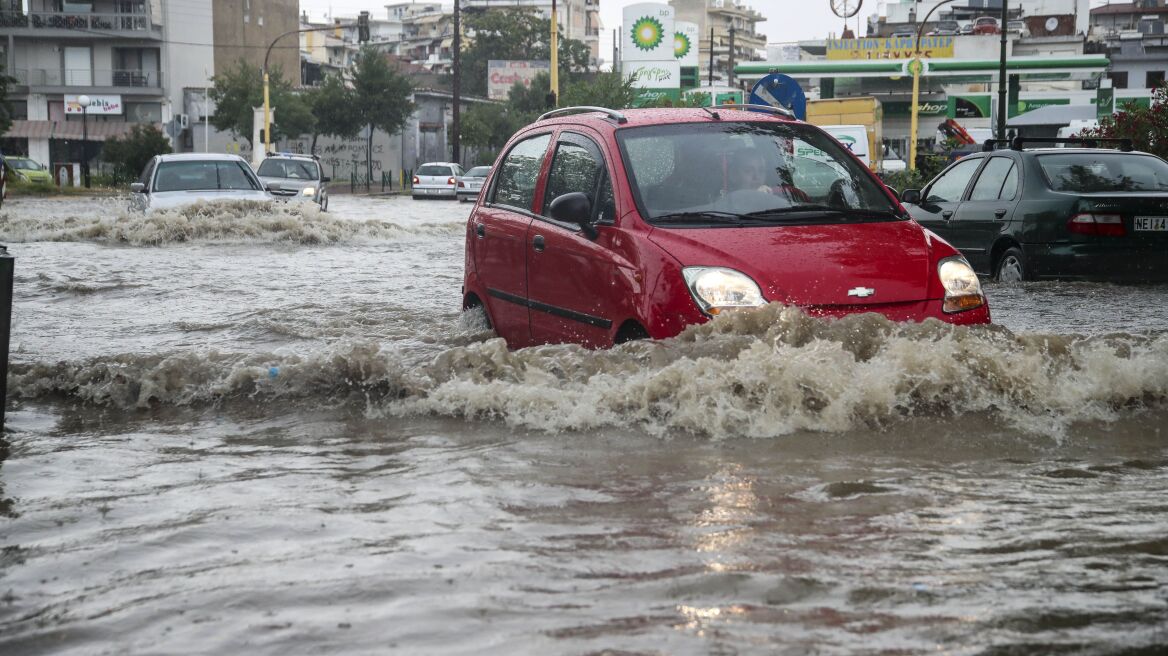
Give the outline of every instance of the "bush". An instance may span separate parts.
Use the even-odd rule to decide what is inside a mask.
[[[106,140],[103,150],[103,159],[114,167],[113,175],[120,179],[136,179],[151,158],[157,155],[172,152],[168,139],[158,128],[150,124],[140,124],[134,126],[126,137]]]
[[[1139,107],[1132,103],[1124,103],[1119,111],[1102,119],[1098,128],[1085,130],[1076,135],[1082,137],[1121,138],[1132,140],[1134,149],[1147,152],[1168,160],[1168,85],[1162,85],[1153,91],[1153,98],[1148,108]]]

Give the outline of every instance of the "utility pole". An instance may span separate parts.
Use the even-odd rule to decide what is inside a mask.
[[[460,80],[461,76],[460,65],[460,50],[461,46],[460,35],[460,5],[459,0],[454,0],[453,31],[453,55],[452,70],[453,76],[452,93],[453,99],[452,116],[451,161],[457,163],[461,163],[460,152]]]
[[[734,68],[735,64],[734,60],[735,34],[735,29],[732,24],[729,29],[729,55],[727,76],[728,82],[728,86],[734,87]]]
[[[613,29],[613,53],[612,68],[613,72],[620,72],[619,59],[618,43],[619,35],[618,37],[619,30]]]
[[[709,57],[708,80],[709,86],[713,87],[714,65],[715,60],[714,55],[714,30],[712,26],[710,29],[709,44]]]
[[[1000,43],[1000,56],[998,113],[997,122],[997,139],[1006,139],[1007,97],[1007,36],[1008,4],[1007,0],[1002,0],[1002,5],[1000,25],[1001,36]]]
[[[550,84],[549,105],[553,108],[558,106],[558,32],[556,0],[552,0],[551,8],[550,29]]]

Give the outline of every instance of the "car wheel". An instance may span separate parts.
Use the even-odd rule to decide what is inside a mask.
[[[1019,247],[1009,247],[1000,257],[995,268],[995,279],[1004,283],[1016,283],[1030,280],[1032,278],[1028,271],[1025,255]]]
[[[322,212],[327,212],[328,208],[328,201],[327,196],[322,202],[320,210]]]

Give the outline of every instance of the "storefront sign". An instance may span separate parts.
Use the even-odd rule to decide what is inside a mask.
[[[948,99],[947,117],[955,119],[982,118],[992,118],[992,98],[988,93],[979,95],[951,96]]]
[[[625,69],[627,77],[633,79],[633,86],[638,88],[651,89],[680,89],[680,65],[675,61],[665,62],[631,62],[627,64]]]
[[[123,111],[122,99],[121,95],[88,95],[90,103],[84,113],[91,115],[121,115]],[[79,115],[83,114],[83,109],[78,100],[79,95],[65,94],[64,99],[65,113]]]
[[[540,73],[550,74],[550,63],[545,60],[488,60],[488,80],[487,84],[488,98],[496,100],[506,100],[510,90],[517,82],[529,88],[536,76]]]
[[[882,101],[883,113],[885,117],[906,117],[911,115],[911,101]],[[940,116],[946,113],[946,103],[942,101],[920,101],[918,104],[918,116]]]
[[[887,38],[827,39],[826,56],[828,60],[913,59],[917,54],[916,37]],[[954,54],[954,36],[921,36],[919,56],[924,59],[943,58],[952,58]]]
[[[1009,105],[1009,116],[1014,117],[1042,107],[1057,105],[1070,105],[1070,98],[1054,98],[1052,99],[1025,99]]]

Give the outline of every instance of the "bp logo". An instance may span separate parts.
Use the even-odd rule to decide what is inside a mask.
[[[691,49],[692,45],[689,37],[685,34],[677,31],[674,36],[674,54],[675,58],[683,58],[687,56]]]
[[[652,17],[642,17],[635,22],[632,28],[632,39],[635,46],[644,51],[652,51],[660,45],[663,39],[663,27],[659,21]]]

